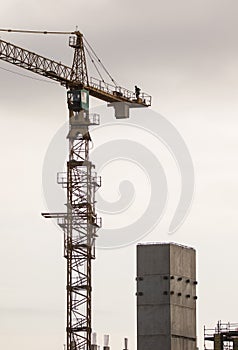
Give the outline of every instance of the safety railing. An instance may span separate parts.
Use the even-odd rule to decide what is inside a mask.
[[[91,87],[100,91],[103,91],[114,96],[123,97],[127,99],[131,102],[140,102],[140,104],[145,104],[146,106],[150,106],[151,104],[151,96],[143,92],[140,92],[138,97],[136,93],[129,90],[120,86],[116,86],[105,82],[96,78],[91,77],[90,80],[90,85]]]

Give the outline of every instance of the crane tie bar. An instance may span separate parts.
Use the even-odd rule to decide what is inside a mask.
[[[0,29],[1,32],[23,33],[36,34],[61,34],[66,35],[75,34],[78,33],[74,31],[72,32],[55,31],[45,31],[29,30],[23,30],[7,29]]]

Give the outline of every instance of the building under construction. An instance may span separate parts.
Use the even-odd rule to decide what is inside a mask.
[[[211,329],[204,327],[204,350],[238,350],[238,323],[223,323],[219,320],[215,328]]]

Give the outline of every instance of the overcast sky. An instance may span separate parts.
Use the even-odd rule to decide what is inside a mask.
[[[156,1],[67,1],[62,0],[50,1],[9,0],[1,3],[0,28],[73,31],[78,26],[116,80],[123,86],[133,90],[135,83],[153,96],[152,109],[163,116],[174,125],[186,143],[194,163],[196,186],[193,206],[185,222],[173,236],[167,235],[178,194],[174,189],[179,182],[179,174],[168,153],[161,144],[161,155],[164,165],[168,164],[167,174],[170,192],[166,211],[160,223],[143,241],[173,241],[194,247],[197,251],[198,295],[198,324],[197,329],[200,349],[202,348],[203,324],[213,328],[218,320],[237,322],[237,296],[238,278],[236,272],[237,261],[238,193],[238,167],[237,163],[238,143],[238,117],[237,94],[238,90],[237,1],[204,0]],[[0,347],[6,349],[44,350],[62,349],[65,342],[65,262],[62,256],[63,250],[62,234],[52,222],[44,220],[39,213],[47,211],[42,190],[42,167],[48,146],[57,131],[67,119],[65,90],[58,85],[23,77],[2,69],[7,69],[33,77],[37,76],[0,61],[0,115],[1,119],[0,138],[1,169],[0,262]],[[122,350],[124,336],[129,338],[129,349],[135,349],[136,319],[135,276],[135,244],[116,250],[99,250],[94,265],[93,312],[94,330],[98,332],[101,344],[103,334],[110,334],[112,349]],[[0,33],[2,39],[70,65],[73,54],[68,46],[68,37],[36,36]]]

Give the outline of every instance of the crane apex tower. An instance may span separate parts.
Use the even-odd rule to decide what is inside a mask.
[[[197,283],[196,278],[196,254],[195,249],[172,243],[156,243],[154,244],[142,244],[137,246],[137,350],[196,350],[196,287]]]

